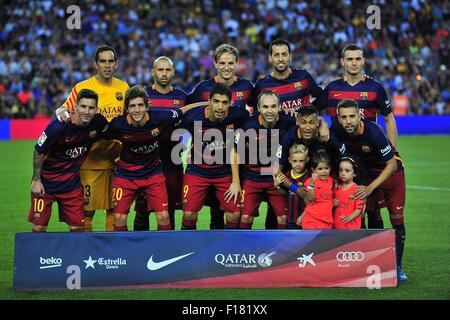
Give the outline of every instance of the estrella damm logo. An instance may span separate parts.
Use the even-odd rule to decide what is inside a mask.
[[[301,82],[295,82],[294,84],[294,88],[298,91],[302,89],[302,87]]]
[[[118,101],[122,101],[123,99],[123,97],[122,92],[116,92],[116,98]]]
[[[369,94],[368,92],[360,92],[360,99],[363,100],[368,100]]]
[[[151,131],[151,135],[154,137],[158,136],[160,132],[158,128],[156,128]]]

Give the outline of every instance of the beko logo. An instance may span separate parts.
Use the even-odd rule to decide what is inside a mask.
[[[62,259],[60,258],[50,257],[48,258],[40,257],[40,269],[46,269],[50,268],[61,267],[62,265]]]

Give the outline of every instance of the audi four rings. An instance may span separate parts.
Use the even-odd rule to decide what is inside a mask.
[[[363,261],[365,257],[364,253],[360,251],[356,252],[338,252],[336,255],[336,257],[337,261],[342,262],[356,262]]]

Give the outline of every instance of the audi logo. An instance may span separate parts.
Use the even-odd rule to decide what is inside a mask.
[[[342,262],[359,262],[364,260],[365,256],[361,251],[357,251],[359,252],[338,252],[336,256],[337,261]]]

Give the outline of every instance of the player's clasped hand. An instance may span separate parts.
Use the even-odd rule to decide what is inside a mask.
[[[232,199],[234,198],[234,202],[236,205],[237,198],[238,200],[241,192],[241,188],[239,183],[231,183],[230,187],[229,188],[225,193],[225,200],[227,203]]]

